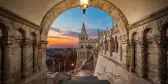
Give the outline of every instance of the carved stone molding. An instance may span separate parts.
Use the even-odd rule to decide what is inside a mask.
[[[40,41],[40,44],[44,44],[47,45],[48,43],[48,41]]]
[[[2,45],[11,45],[15,43],[15,39],[13,38],[1,37],[3,38],[0,38],[1,41],[0,42]]]
[[[48,41],[40,41],[38,44],[38,48],[41,49],[46,49],[46,47],[48,43]]]
[[[32,28],[34,28],[38,30],[42,29],[41,28],[40,26],[22,17],[16,14],[15,13],[8,10],[0,6],[0,16],[3,16],[7,18],[18,22],[22,24],[24,24]]]
[[[168,11],[166,10],[168,10],[168,6],[164,8],[151,14],[140,20],[130,25],[128,25],[128,29],[136,28],[137,27],[145,24],[155,20],[163,17],[168,15]]]
[[[26,40],[21,40],[23,41],[23,45],[26,46],[32,45],[31,44],[31,40],[24,39]]]

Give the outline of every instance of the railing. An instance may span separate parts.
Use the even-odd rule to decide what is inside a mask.
[[[85,64],[93,55],[94,51],[92,51],[92,52],[88,58],[82,63],[81,70]]]
[[[93,50],[92,52],[88,58],[83,61],[85,62],[83,62],[81,67],[75,69],[68,72],[68,75],[72,76],[71,75],[76,73],[77,71],[78,73],[78,69],[80,71],[88,60],[92,57],[95,52]]]

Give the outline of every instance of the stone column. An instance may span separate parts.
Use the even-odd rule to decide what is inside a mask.
[[[30,41],[28,40],[22,40],[23,44],[23,46],[21,50],[22,50],[21,53],[22,53],[21,56],[21,64],[22,62],[21,66],[22,72],[22,76],[23,78],[27,78],[29,76],[28,71],[28,67],[29,69],[28,64],[28,50],[30,43]]]
[[[103,53],[105,53],[105,39],[103,42]]]
[[[167,67],[166,69],[167,65],[167,56],[166,45],[165,47],[166,42],[156,41],[156,43],[158,47],[159,51],[158,49],[158,65],[159,63],[158,68],[158,75],[159,83],[162,84],[166,84],[167,74]]]
[[[47,68],[46,63],[46,51],[47,43],[49,42],[45,41],[40,41],[40,54],[41,64],[40,68],[41,66],[41,70],[43,70]]]
[[[11,69],[11,63],[10,54],[9,56],[10,50],[9,49],[12,44],[14,43],[13,40],[8,38],[9,39],[5,38],[2,38],[1,40],[1,44],[3,47],[2,46],[3,50],[2,54],[3,52],[3,58],[2,56],[3,60],[2,62],[3,62],[2,68],[3,67],[2,69],[4,70],[1,72],[3,72],[2,75],[2,84],[14,84],[14,82],[12,78]]]
[[[131,53],[130,51],[131,55],[131,58],[130,63],[131,61],[130,66],[130,70],[131,72],[135,72],[135,65],[134,60],[135,62],[135,55],[134,57],[135,53],[135,42],[131,42],[130,45]]]
[[[112,39],[110,37],[109,48],[109,55],[112,56],[112,49],[111,51],[112,47],[112,42],[111,44]]]
[[[148,43],[143,41],[139,43],[141,46],[141,72],[140,76],[144,78],[148,77],[147,76],[147,57],[148,47]]]
[[[37,53],[38,49],[37,51],[38,46],[38,42],[36,40],[33,44],[33,49],[34,47],[33,51],[34,49],[33,54],[33,71],[34,73],[38,72],[38,68],[37,63],[38,65]]]

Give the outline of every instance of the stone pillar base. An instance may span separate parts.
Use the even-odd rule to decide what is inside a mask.
[[[28,71],[23,71],[22,78],[28,78],[29,74],[28,75]]]

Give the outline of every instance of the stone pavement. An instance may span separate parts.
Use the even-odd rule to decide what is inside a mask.
[[[65,73],[60,73],[58,72],[58,73],[53,73],[53,75],[52,76],[47,77],[47,83],[46,84],[58,84],[59,81],[61,81],[61,80],[70,80],[71,77]],[[54,75],[54,76],[53,76]]]
[[[82,70],[75,75],[76,76],[93,76],[94,72],[95,71],[89,70]]]
[[[82,70],[75,75],[71,77],[71,80],[62,80],[57,84],[109,84],[111,83],[107,80],[97,80],[99,79],[95,76],[93,76],[93,71],[91,70]]]

